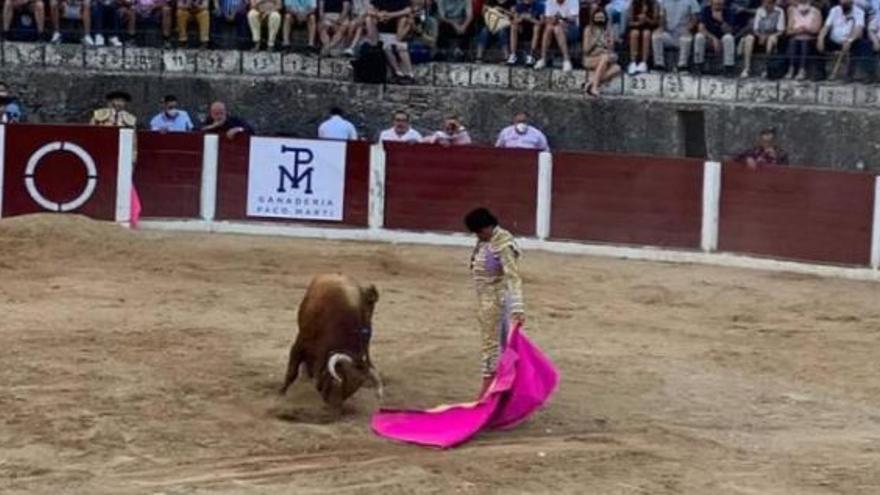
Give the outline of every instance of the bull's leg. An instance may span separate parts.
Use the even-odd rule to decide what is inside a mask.
[[[369,374],[371,383],[372,381],[372,386],[376,388],[376,394],[379,401],[383,401],[384,397],[384,386],[380,375],[377,369],[371,365],[369,368]]]
[[[279,392],[282,396],[286,393],[289,387],[296,379],[298,375],[300,365],[304,358],[302,350],[296,342],[291,348],[288,366],[284,384],[283,385]]]

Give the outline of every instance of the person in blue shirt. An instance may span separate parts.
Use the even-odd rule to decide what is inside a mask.
[[[189,115],[186,111],[180,110],[178,101],[176,97],[172,95],[168,95],[163,98],[163,111],[154,117],[149,124],[152,131],[167,132],[187,132],[192,131],[194,127]]]
[[[10,94],[8,86],[5,82],[0,82],[0,124],[5,123],[10,123],[23,122],[24,120],[23,110],[15,97]]]

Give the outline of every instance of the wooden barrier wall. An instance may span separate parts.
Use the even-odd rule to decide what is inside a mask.
[[[134,169],[134,182],[142,204],[142,215],[146,217],[195,218],[200,215],[200,202],[201,180],[204,141],[202,133],[163,133],[144,131],[137,133],[137,159]]]
[[[437,145],[385,143],[386,157],[385,202],[385,228],[397,229],[464,232],[463,218],[469,210],[479,206],[485,206],[495,211],[509,229],[516,234],[532,236],[536,231],[537,151],[515,150],[478,147],[445,147]]]

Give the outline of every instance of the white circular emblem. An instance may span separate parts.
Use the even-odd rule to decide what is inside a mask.
[[[93,194],[97,184],[97,171],[95,163],[90,154],[80,146],[70,142],[55,141],[47,144],[35,151],[28,160],[25,172],[25,184],[28,192],[34,201],[47,210],[61,212],[71,211],[83,205]],[[35,184],[34,175],[41,160],[48,154],[57,151],[67,151],[76,155],[87,169],[87,184],[79,196],[70,202],[60,203],[49,200],[40,193]]]

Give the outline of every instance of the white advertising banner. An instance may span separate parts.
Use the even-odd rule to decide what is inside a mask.
[[[346,143],[338,141],[325,141],[284,138],[252,137],[250,143],[247,213],[248,217],[266,217],[309,220],[342,221],[346,163]]]

